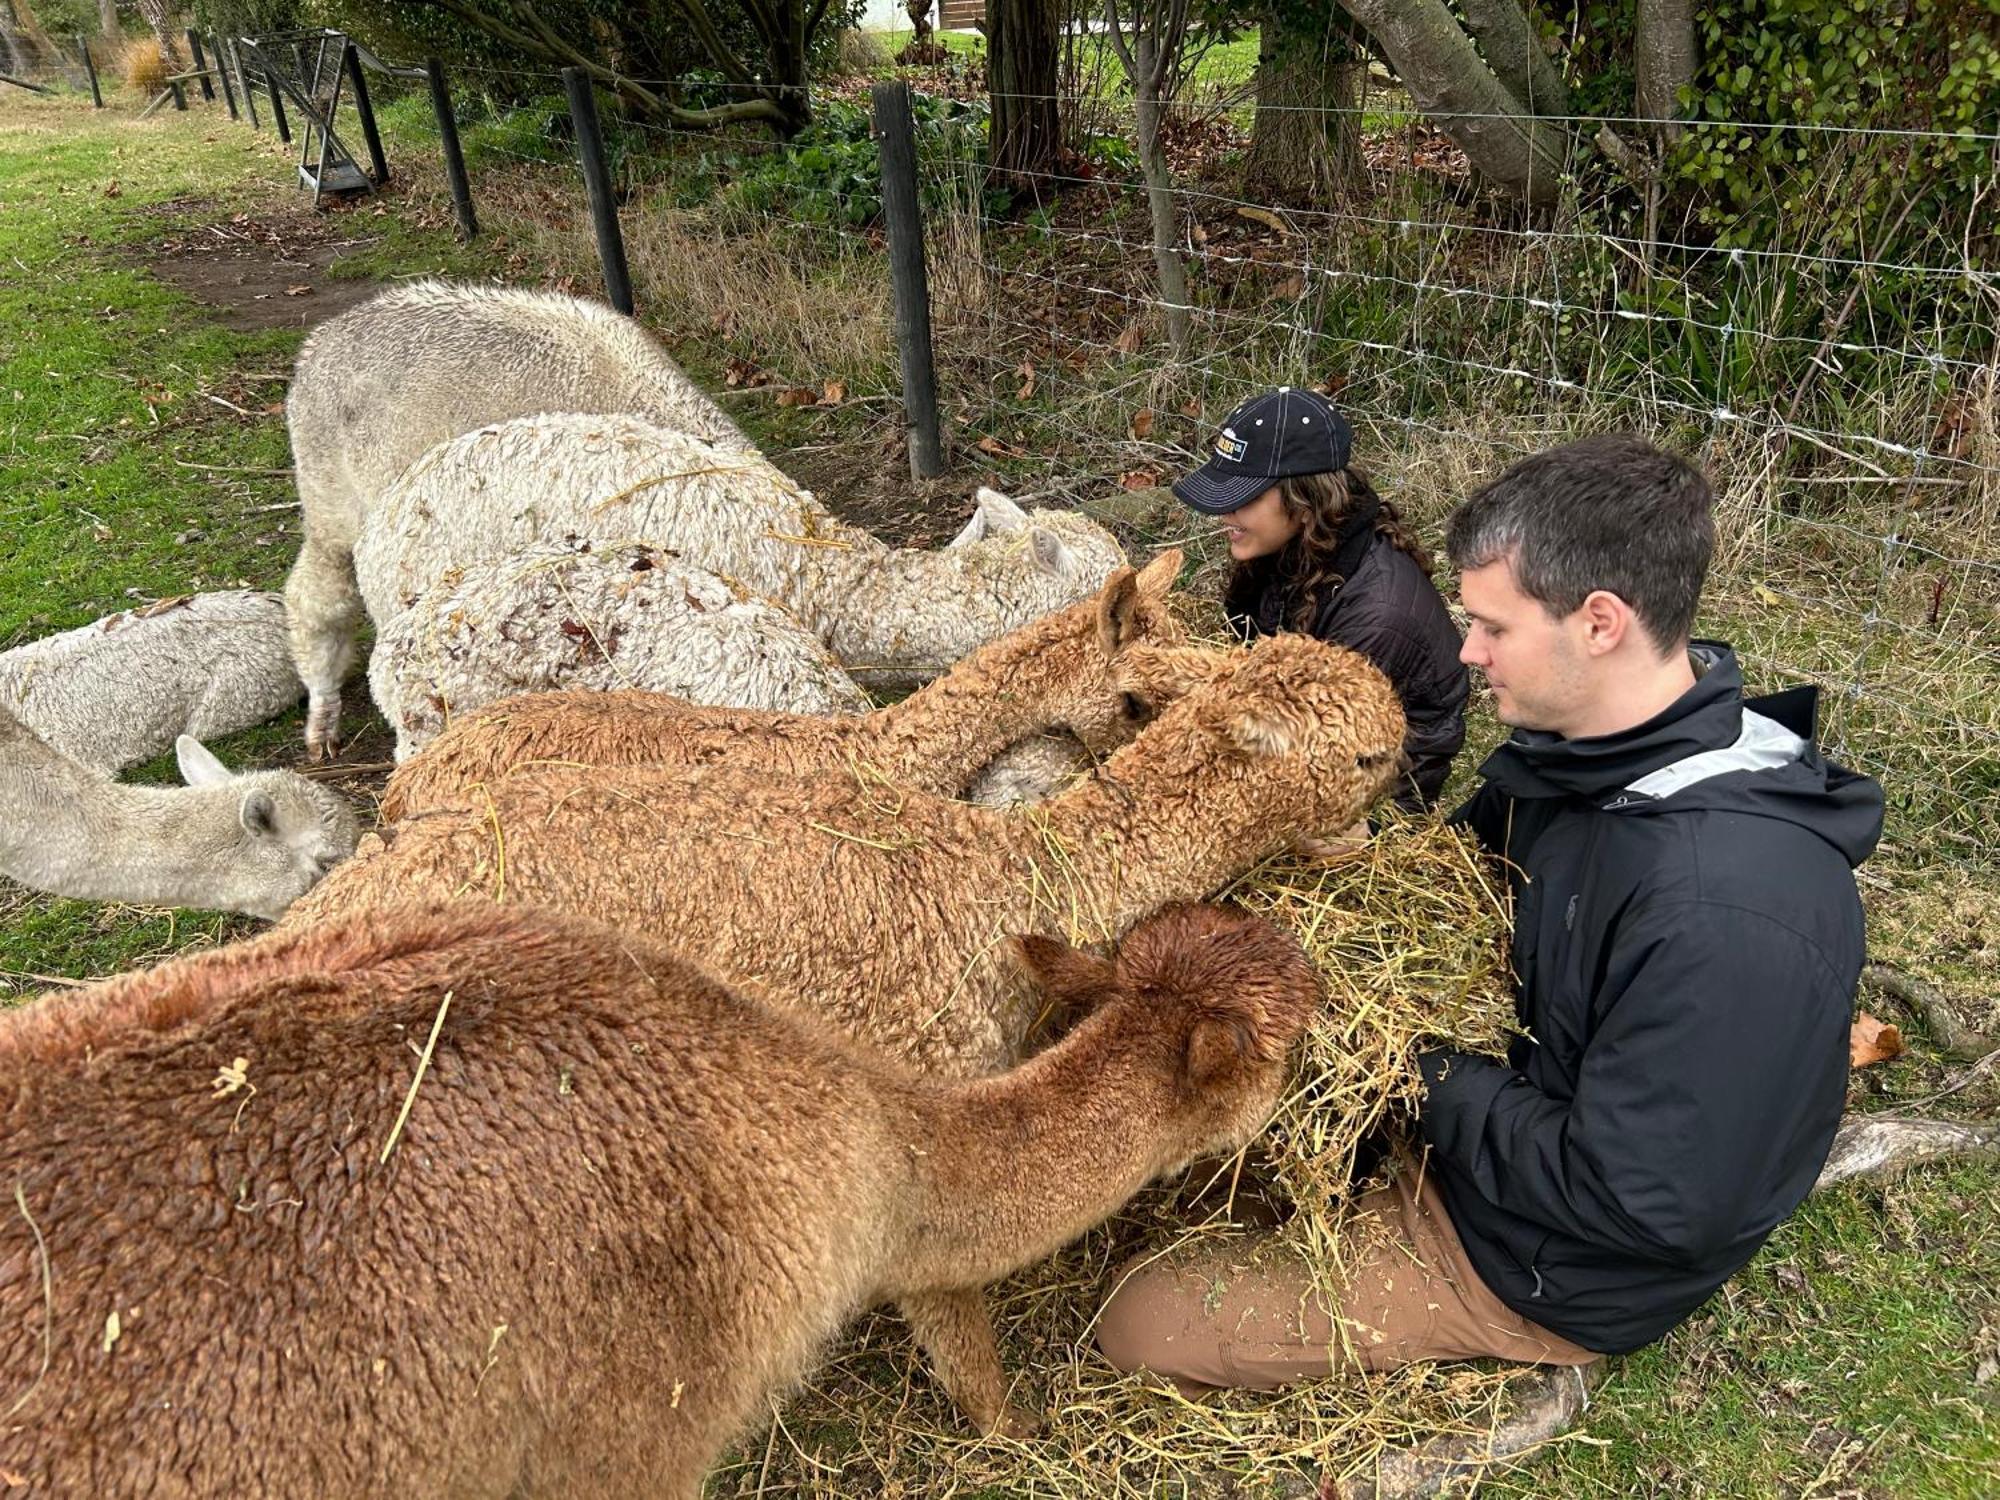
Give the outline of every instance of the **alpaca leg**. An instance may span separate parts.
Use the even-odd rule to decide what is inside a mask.
[[[1033,1411],[1007,1403],[1008,1380],[1000,1362],[994,1332],[979,1289],[913,1293],[902,1298],[898,1306],[931,1361],[934,1375],[953,1400],[981,1432],[1025,1439],[1040,1429],[1040,1418]]]
[[[323,759],[337,751],[342,682],[354,658],[356,629],[362,610],[350,549],[308,536],[284,586],[290,646],[295,664],[308,693],[307,746],[312,759]]]

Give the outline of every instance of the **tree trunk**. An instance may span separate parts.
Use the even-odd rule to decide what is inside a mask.
[[[990,172],[999,185],[1040,198],[1053,191],[1061,140],[1060,115],[1056,98],[1061,8],[1059,0],[987,0],[986,27],[991,113],[989,155]]]
[[[116,0],[99,0],[98,7],[100,33],[106,38],[115,39],[121,37],[122,29],[118,18]]]
[[[1341,0],[1341,4],[1375,39],[1419,109],[1463,149],[1475,168],[1497,187],[1540,207],[1554,205],[1564,169],[1564,134],[1558,127],[1534,120],[1481,59],[1470,37],[1461,29],[1442,0]]]
[[[1302,206],[1329,201],[1360,180],[1360,106],[1367,65],[1352,46],[1351,23],[1330,0],[1271,0],[1262,16],[1252,139],[1244,163],[1245,194]]]
[[[1467,20],[1466,26],[1498,81],[1513,95],[1526,113],[1542,116],[1561,116],[1571,113],[1569,93],[1560,73],[1543,46],[1519,0],[1461,0]]]
[[[1144,29],[1133,39],[1138,75],[1134,80],[1138,150],[1146,183],[1152,230],[1152,246],[1170,342],[1177,355],[1185,352],[1190,335],[1190,315],[1186,273],[1179,249],[1179,223],[1173,197],[1171,177],[1161,137],[1164,108],[1158,93],[1158,71],[1154,37]]]
[[[1634,42],[1635,114],[1642,120],[1671,121],[1680,114],[1679,90],[1693,83],[1697,59],[1693,0],[1638,0]],[[1680,133],[1677,125],[1667,124],[1647,128],[1663,145]]]
[[[905,10],[912,24],[914,35],[911,45],[921,46],[929,42],[934,31],[931,15],[935,0],[906,0]]]
[[[138,0],[138,9],[157,39],[163,61],[169,73],[181,71],[182,62],[181,54],[176,41],[174,19],[170,13],[170,0]]]

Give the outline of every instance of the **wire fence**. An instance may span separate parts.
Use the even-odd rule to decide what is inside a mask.
[[[1156,489],[1201,456],[1224,415],[1254,390],[1289,381],[1327,389],[1355,419],[1356,461],[1432,540],[1453,503],[1520,456],[1606,426],[1629,427],[1699,458],[1717,483],[1723,539],[1700,628],[1734,641],[1757,689],[1812,682],[1823,688],[1822,734],[1836,755],[1883,778],[1891,802],[1891,842],[1911,858],[1991,865],[2000,840],[2000,271],[1986,211],[1855,244],[1827,232],[1839,203],[1803,201],[1759,243],[1718,243],[1693,216],[1648,230],[1590,185],[1604,125],[1636,132],[1652,122],[1582,116],[1555,122],[1568,151],[1564,204],[1538,219],[1482,193],[1444,137],[1394,101],[1353,114],[1360,175],[1335,198],[1305,205],[1258,201],[1235,186],[1248,111],[1193,105],[1171,125],[1213,151],[1175,151],[1167,246],[1156,246],[1129,98],[1089,95],[1093,133],[1022,200],[987,182],[983,97],[919,97],[917,138],[938,384],[955,463],[1055,502],[1148,519],[1162,538],[1197,530]],[[814,127],[789,144],[742,123],[707,131],[607,115],[606,141],[640,317],[675,339],[686,361],[739,402],[834,389],[805,448],[843,442],[895,468],[897,374],[878,173],[862,83],[813,90]],[[451,86],[474,197],[532,275],[551,265],[579,291],[596,291],[584,192],[559,74],[454,67]],[[1846,163],[1938,144],[2000,162],[2000,135],[1705,120],[1711,131],[1786,131],[1837,190]],[[416,199],[442,204],[438,130],[419,79],[383,78],[375,105]],[[689,107],[730,96],[714,81],[651,80],[644,87]],[[1160,254],[1179,260],[1190,292],[1181,306],[1160,294]]]

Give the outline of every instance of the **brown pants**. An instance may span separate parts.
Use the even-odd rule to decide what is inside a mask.
[[[1377,1372],[1421,1361],[1490,1357],[1527,1363],[1582,1366],[1601,1357],[1531,1322],[1501,1303],[1471,1267],[1434,1184],[1415,1162],[1400,1161],[1393,1181],[1356,1199],[1342,1241],[1347,1261],[1329,1280],[1343,1287],[1336,1316],[1329,1310],[1304,1262],[1261,1241],[1134,1262],[1121,1275],[1097,1322],[1097,1338],[1106,1358],[1125,1372],[1144,1368],[1183,1387],[1274,1389],[1292,1380],[1350,1368]]]

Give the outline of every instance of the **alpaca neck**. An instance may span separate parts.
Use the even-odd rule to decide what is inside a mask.
[[[990,581],[971,567],[965,553],[891,548],[866,533],[836,522],[820,521],[803,581],[808,623],[856,678],[867,685],[898,686],[927,681],[1005,631],[1007,623]]]
[[[883,755],[899,774],[923,773],[929,784],[962,788],[1013,743],[1051,728],[1050,703],[1059,688],[1075,678],[1078,649],[1096,653],[1096,643],[1079,639],[1066,610],[985,645],[944,674],[874,716]]]
[[[1180,1060],[1167,1034],[1136,1000],[1117,1001],[1084,1021],[1064,1042],[1008,1073],[957,1086],[913,1086],[911,1149],[916,1198],[906,1219],[908,1240],[889,1265],[884,1293],[983,1285],[1051,1253],[1111,1215],[1144,1186],[1187,1154],[1177,1123]]]
[[[199,878],[212,862],[202,845],[202,832],[219,826],[234,827],[237,793],[229,788],[160,788],[120,784],[67,761],[32,777],[13,800],[18,832],[0,843],[7,873],[27,884],[81,899],[116,899],[142,904],[176,905],[195,898]]]
[[[1114,940],[1166,903],[1206,898],[1259,862],[1289,846],[1300,832],[1319,832],[1300,815],[1285,816],[1278,782],[1257,776],[1241,763],[1216,759],[1212,747],[1196,745],[1168,725],[1158,725],[1118,752],[1096,773],[1041,805],[1006,814],[1025,826],[1029,850],[1059,848],[1065,857],[1064,881],[1079,892],[1083,922],[1077,940]]]

